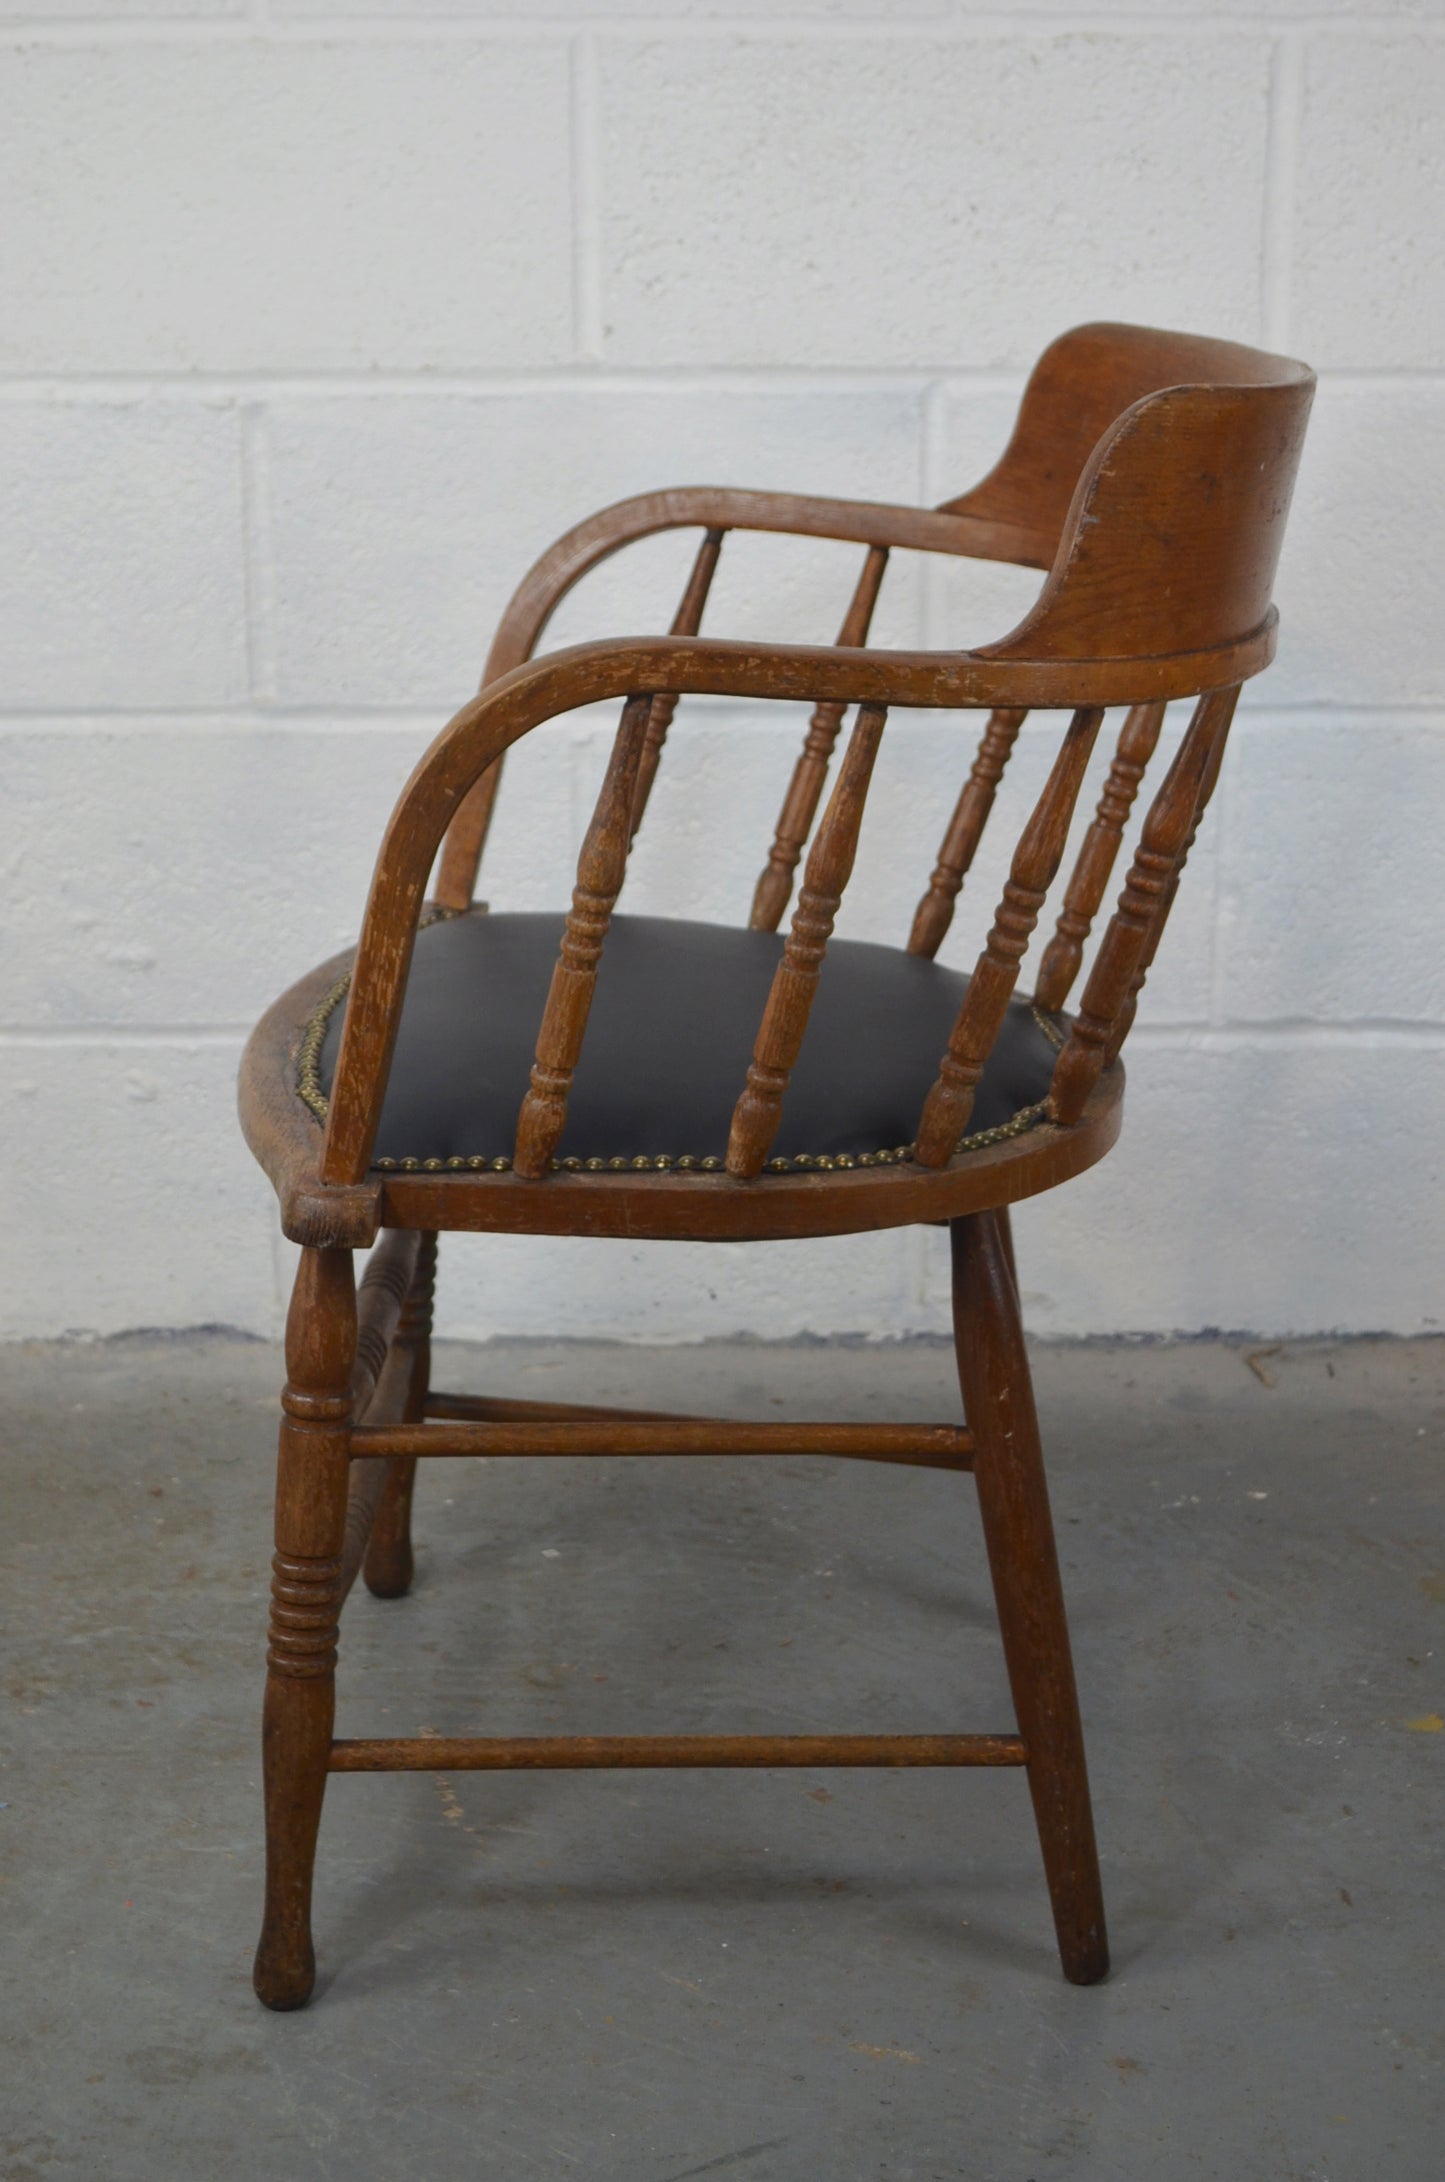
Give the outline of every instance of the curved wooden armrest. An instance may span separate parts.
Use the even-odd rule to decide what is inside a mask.
[[[597,512],[556,540],[525,575],[500,620],[483,672],[484,689],[531,658],[558,604],[586,573],[625,546],[667,529],[698,526],[712,544],[712,562],[726,532],[739,529],[867,543],[871,557],[885,557],[892,547],[1014,562],[1046,571],[1051,566],[1057,539],[1033,526],[995,517],[986,510],[926,510],[907,506],[711,486],[664,489],[630,498]],[[453,908],[471,900],[500,777],[499,766],[480,779],[450,833],[439,877],[438,900]],[[638,793],[645,804],[656,755],[644,764]],[[670,712],[654,721],[657,742],[666,734]],[[677,691],[658,694],[675,705]]]
[[[530,657],[554,610],[569,590],[592,568],[630,543],[663,530],[684,527],[783,533],[1013,562],[1046,570],[1051,564],[1056,540],[1027,528],[972,515],[931,511],[900,505],[708,486],[665,489],[625,499],[592,515],[556,540],[526,574],[506,609],[489,654],[483,679],[484,686]]]
[[[1268,662],[1275,647],[1273,611],[1251,636],[1217,651],[1158,658],[1083,661],[1004,659],[971,652],[915,652],[757,644],[686,637],[604,640],[551,653],[511,670],[463,707],[425,753],[402,792],[381,844],[361,934],[346,1022],[330,1103],[322,1176],[328,1184],[356,1183],[365,1177],[373,1148],[425,886],[442,837],[473,782],[515,741],[550,718],[593,702],[656,693],[710,694],[746,698],[940,709],[1106,706],[1186,695],[1246,679]]]

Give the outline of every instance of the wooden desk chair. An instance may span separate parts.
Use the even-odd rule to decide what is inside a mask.
[[[979,486],[937,511],[706,487],[651,493],[604,511],[561,538],[525,577],[498,630],[481,693],[447,725],[407,782],[383,839],[358,947],[308,975],[269,1011],[249,1044],[240,1085],[243,1126],[302,1255],[288,1317],[264,1730],[268,1892],[254,1985],[271,2008],[303,2006],[313,1986],[310,1881],[328,1772],[506,1767],[1000,1765],[1027,1767],[1065,1976],[1089,1983],[1107,1971],[1105,1925],[1071,1658],[1013,1267],[1007,1208],[1098,1162],[1121,1126],[1121,1048],[1219,766],[1238,691],[1274,654],[1271,586],[1314,381],[1302,365],[1228,344],[1117,325],[1088,325],[1058,339],[1033,371],[1007,452]],[[820,1453],[974,1472],[1017,1720],[1016,1733],[334,1741],[334,1678],[340,1610],[359,1569],[379,1597],[403,1594],[411,1578],[409,1503],[419,1455]],[[708,1240],[818,1236],[945,1220],[951,1226],[962,1425],[744,1424],[436,1393],[427,1347],[439,1231]],[[699,692],[815,707],[745,930],[612,913],[680,695]],[[888,707],[979,708],[988,719],[905,948],[830,940],[887,714]],[[486,914],[471,899],[505,749],[550,716],[609,697],[623,709],[566,916]],[[728,531],[773,531],[858,541],[868,552],[834,649],[703,640],[696,632]],[[968,653],[864,649],[888,555],[895,547],[1012,562],[1047,572],[1037,602],[1012,634]],[[670,636],[602,641],[531,657],[555,605],[584,572],[631,541],[672,526],[703,533]],[[971,979],[934,962],[1027,708],[1072,708]],[[1107,707],[1126,708],[1109,774],[1028,998],[1015,990]],[[1074,1015],[1063,1012],[1169,699],[1199,700],[1156,794]],[[833,787],[813,830],[846,708],[857,706]],[[776,936],[806,844],[806,867],[785,940]],[[352,1256],[382,1235],[357,1289]]]

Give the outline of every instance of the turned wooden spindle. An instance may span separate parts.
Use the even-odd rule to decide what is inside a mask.
[[[744,1179],[759,1174],[780,1124],[783,1095],[802,1044],[826,948],[842,896],[853,867],[865,800],[886,718],[884,706],[860,705],[838,779],[807,857],[803,885],[765,1009],[743,1091],[734,1109],[726,1158],[727,1172]]]
[[[414,1571],[411,1537],[411,1512],[417,1458],[400,1457],[390,1460],[365,1555],[363,1574],[368,1591],[380,1598],[397,1598],[409,1591]],[[408,1358],[407,1391],[402,1415],[404,1423],[420,1422],[430,1387],[430,1349],[438,1242],[436,1233],[423,1231],[420,1236],[414,1272],[397,1323],[395,1342]]]
[[[685,589],[669,631],[672,636],[697,635],[719,558],[724,530],[708,529],[700,545]],[[652,698],[639,769],[631,829],[634,839],[646,810],[664,744],[679,702],[678,693],[659,693]]]
[[[1239,690],[1234,690],[1226,713],[1216,720],[1210,754],[1196,802],[1192,822],[1161,903],[1153,919],[1139,961],[1105,1049],[1104,1066],[1112,1066],[1133,1024],[1141,992],[1151,969],[1203,816],[1217,784]]]
[[[1002,1024],[1039,912],[1059,865],[1083,777],[1104,712],[1101,707],[1082,707],[1075,711],[1041,797],[1021,835],[995,918],[962,1004],[938,1076],[927,1097],[919,1126],[915,1156],[922,1165],[940,1167],[951,1158],[971,1115],[977,1085]]]
[[[1167,707],[1161,701],[1132,706],[1126,717],[1094,817],[1080,850],[1054,934],[1041,959],[1034,995],[1041,1008],[1061,1010],[1081,965],[1084,947],[1115,864],[1124,828],[1160,734]]]
[[[1070,1034],[1055,1067],[1049,1102],[1049,1119],[1064,1125],[1077,1121],[1098,1078],[1122,1041],[1121,1025],[1142,980],[1146,951],[1157,945],[1187,849],[1200,815],[1206,786],[1216,772],[1238,692],[1233,688],[1207,694],[1199,699],[1182,744],[1148,812],[1120,900],[1095,958]]]
[[[1027,714],[1023,709],[997,709],[989,715],[975,760],[948,826],[928,888],[916,910],[908,943],[908,952],[933,958],[952,922],[956,900],[975,855],[1005,769]]]
[[[545,1175],[565,1126],[567,1099],[580,1055],[604,941],[625,874],[642,748],[651,709],[651,697],[644,694],[627,699],[607,768],[579,858],[577,880],[543,1014],[528,1091],[520,1108],[513,1160],[514,1172],[530,1180]]]
[[[350,1250],[308,1248],[302,1252],[286,1326],[287,1382],[282,1397],[267,1679],[263,1716],[263,1770],[267,1828],[266,1904],[254,1971],[255,1991],[266,2005],[280,2010],[304,2006],[315,1977],[310,1921],[312,1874],[334,1722],[334,1690],[349,1479],[349,1430],[357,1332],[356,1291]]]
[[[793,876],[814,822],[837,738],[847,707],[844,703],[821,701],[815,706],[783,804],[768,861],[758,881],[749,918],[750,928],[777,931],[792,891]],[[839,647],[862,647],[866,642],[888,557],[888,548],[875,546],[869,551],[837,640]]]

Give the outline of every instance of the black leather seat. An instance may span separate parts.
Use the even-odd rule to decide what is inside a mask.
[[[617,915],[608,934],[559,1156],[565,1163],[715,1167],[720,1161],[783,942],[779,935],[711,924]],[[472,912],[432,923],[419,932],[376,1150],[378,1166],[494,1166],[507,1162],[561,933],[560,915]],[[785,1099],[773,1165],[874,1164],[906,1152],[968,983],[966,976],[890,947],[835,939],[829,947],[800,1059]],[[1046,1094],[1061,1032],[1026,1000],[1014,1001],[979,1086],[967,1143],[1030,1127]],[[303,1047],[302,1093],[319,1113],[331,1086],[345,1011],[342,985],[317,1009]]]

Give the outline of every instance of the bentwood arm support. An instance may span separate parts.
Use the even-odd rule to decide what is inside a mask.
[[[1043,569],[1051,564],[1056,539],[1023,525],[890,504],[697,485],[652,492],[618,502],[581,522],[551,545],[524,577],[501,620],[484,672],[484,686],[529,657],[560,600],[589,570],[627,545],[667,529],[692,528],[779,533],[1014,562]]]
[[[657,491],[621,501],[584,520],[550,546],[522,579],[500,622],[482,676],[484,689],[530,658],[559,602],[592,568],[630,544],[669,529],[699,527],[713,544],[712,560],[727,531],[766,532],[860,542],[885,559],[890,547],[1016,562],[1043,570],[1050,566],[1056,538],[1019,521],[997,521],[984,513],[934,512],[900,505],[697,485]],[[449,829],[438,880],[438,900],[455,909],[471,901],[501,771],[496,764],[485,770]],[[644,760],[642,801],[651,776]],[[697,633],[694,618],[684,633]]]

